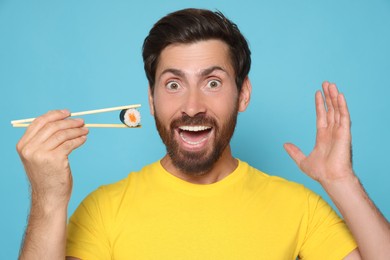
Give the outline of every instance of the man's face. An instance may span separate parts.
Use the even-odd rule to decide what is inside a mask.
[[[235,82],[235,74],[230,61],[227,45],[220,40],[209,40],[188,44],[178,44],[170,45],[163,50],[160,56],[156,72],[156,82],[153,95],[149,94],[151,111],[155,118],[158,131],[167,149],[168,154],[174,166],[184,173],[192,175],[201,175],[208,172],[219,158],[229,143],[234,131],[238,111],[240,110],[239,95]]]

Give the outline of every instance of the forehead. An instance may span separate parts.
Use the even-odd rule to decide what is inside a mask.
[[[178,69],[189,74],[198,72],[213,66],[218,66],[230,73],[234,74],[229,53],[229,48],[227,44],[219,40],[206,40],[193,43],[183,44],[181,43],[168,45],[160,54],[159,61],[157,65],[156,74],[157,77],[163,71],[167,69]]]

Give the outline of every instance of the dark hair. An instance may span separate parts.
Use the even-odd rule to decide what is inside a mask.
[[[233,68],[235,72],[237,89],[240,91],[244,80],[249,73],[251,62],[250,52],[247,41],[241,33],[236,25],[228,19],[220,12],[214,12],[202,9],[184,9],[169,14],[158,21],[153,27],[144,41],[143,48],[143,55],[144,67],[150,87],[153,93],[155,81],[155,74],[160,55],[164,48],[171,44],[178,43],[191,43],[204,40],[215,39],[221,40],[227,44],[229,48]]]

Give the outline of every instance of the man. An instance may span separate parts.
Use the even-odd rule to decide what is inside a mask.
[[[17,146],[31,184],[32,205],[24,243],[21,252],[21,259],[62,259],[67,255],[69,259],[293,259],[297,257],[307,259],[384,259],[390,255],[390,237],[389,224],[369,199],[353,172],[351,160],[350,117],[344,97],[332,83],[323,82],[324,99],[320,92],[316,92],[317,136],[315,149],[306,157],[294,144],[286,144],[285,149],[303,171],[322,185],[339,209],[348,227],[322,199],[300,185],[266,175],[232,156],[229,143],[234,131],[238,112],[244,112],[250,102],[251,86],[248,76],[250,65],[250,52],[246,41],[234,24],[221,14],[205,10],[185,9],[168,15],[155,24],[144,43],[143,54],[146,74],[149,82],[149,105],[159,133],[167,149],[167,154],[160,161],[147,166],[117,183],[101,187],[86,198],[71,218],[67,229],[67,209],[72,187],[72,177],[67,156],[85,142],[88,132],[81,119],[68,119],[69,111],[52,111],[36,119],[27,130]]]

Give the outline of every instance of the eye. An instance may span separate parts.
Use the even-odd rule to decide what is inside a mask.
[[[178,90],[180,87],[180,86],[177,82],[173,81],[170,81],[172,82],[168,82],[166,85],[166,88],[169,90],[174,91]]]
[[[210,80],[207,85],[209,88],[214,89],[220,86],[221,84],[222,83],[218,80]]]

